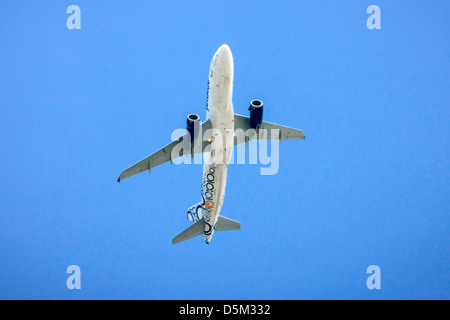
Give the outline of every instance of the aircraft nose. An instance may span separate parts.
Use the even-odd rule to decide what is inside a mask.
[[[220,70],[221,68],[222,73],[228,74],[232,73],[233,63],[233,59],[231,51],[228,45],[224,44],[217,50],[213,60],[214,66],[219,68]]]
[[[222,59],[226,59],[228,60],[232,59],[232,56],[231,51],[228,45],[227,44],[223,44],[218,50],[218,54],[224,58]]]

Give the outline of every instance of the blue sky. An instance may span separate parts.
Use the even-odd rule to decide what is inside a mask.
[[[29,299],[450,299],[449,197],[450,115],[449,106],[449,1],[395,1],[83,1],[74,1],[27,1],[3,3],[0,10],[0,85],[2,178],[0,182],[0,298]],[[228,186],[221,214],[241,222],[243,230],[216,234],[209,246],[200,237],[172,247],[171,239],[190,225],[185,210],[200,200],[201,165],[163,166],[116,184],[120,171],[168,143],[173,129],[184,127],[187,114],[194,112],[204,118],[208,67],[213,53],[225,42],[233,51],[235,69],[234,106],[236,113],[246,114],[250,99],[263,99],[265,120],[304,129],[307,141],[285,141],[280,147],[280,169],[275,176],[260,176],[260,165],[233,165],[229,167]],[[66,289],[66,267],[77,264],[81,270],[81,290]],[[81,8],[81,30],[68,30],[66,8],[73,3]],[[373,3],[381,8],[381,30],[368,30],[366,8]],[[377,264],[381,270],[381,290],[368,290],[366,268]]]

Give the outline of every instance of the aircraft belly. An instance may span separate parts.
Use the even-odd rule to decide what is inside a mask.
[[[215,230],[215,226],[219,217],[224,197],[227,177],[227,166],[231,158],[234,142],[233,134],[234,132],[234,113],[232,101],[234,64],[231,52],[227,46],[222,46],[215,54],[211,62],[208,80],[207,113],[207,117],[211,122],[213,137],[210,149],[204,153],[203,175],[202,184],[202,196],[204,203],[205,211],[204,215],[205,225],[204,233],[206,241],[208,244]]]
[[[214,232],[215,225],[220,214],[225,192],[225,187],[227,176],[227,164],[216,164],[212,162],[205,163],[203,169],[202,194],[205,209],[204,213],[205,225],[204,233],[206,242],[209,242]]]

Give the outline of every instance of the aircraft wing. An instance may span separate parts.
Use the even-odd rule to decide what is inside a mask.
[[[187,155],[194,153],[200,153],[204,151],[210,142],[206,141],[199,140],[193,148],[190,147],[190,138],[185,135],[174,141],[173,141],[164,147],[155,152],[144,159],[140,161],[123,171],[117,181],[119,182],[122,180],[147,170],[151,173],[152,168],[169,161],[173,162],[172,161],[180,156]],[[203,136],[206,130],[211,129],[211,123],[209,119],[200,125],[201,131]],[[183,148],[181,149],[179,154],[172,155],[173,148],[181,143],[184,143]],[[201,144],[201,149],[200,146],[200,142]]]
[[[285,139],[305,139],[305,135],[303,131],[298,129],[293,128],[272,123],[263,121],[261,126],[258,132],[254,132],[256,136],[251,136],[245,135],[245,137],[241,135],[236,134],[234,141],[235,145],[255,138],[260,139],[277,139],[281,141]],[[235,134],[237,129],[242,129],[244,133],[251,129],[250,122],[250,118],[248,117],[237,114],[234,115],[234,120]],[[272,129],[276,129],[279,131],[272,131]],[[265,129],[267,130],[260,130]]]

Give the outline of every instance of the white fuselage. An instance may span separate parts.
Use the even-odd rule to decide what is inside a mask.
[[[225,138],[234,132],[234,113],[232,101],[234,65],[232,55],[230,49],[227,45],[222,45],[214,55],[210,65],[208,80],[207,117],[211,122],[212,128],[212,137],[211,148],[206,151],[203,156],[202,201],[204,201],[205,211],[204,210],[205,228],[204,233],[206,242],[209,243],[214,232],[217,221],[219,217],[225,193],[228,164],[231,158],[234,142],[232,138]]]

